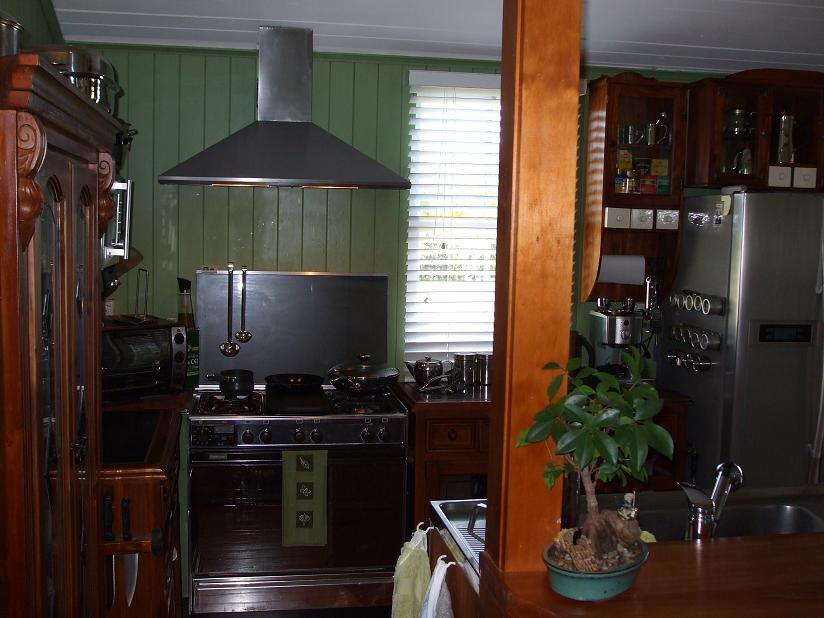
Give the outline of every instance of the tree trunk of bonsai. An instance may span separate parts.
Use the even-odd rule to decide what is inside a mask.
[[[584,487],[587,506],[587,518],[598,515],[599,511],[595,490],[595,484],[593,480],[594,475],[597,471],[593,469],[593,465],[591,464],[580,470],[581,479]]]

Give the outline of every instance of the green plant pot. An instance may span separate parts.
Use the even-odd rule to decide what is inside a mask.
[[[649,548],[645,542],[639,541],[641,548],[641,553],[633,563],[613,570],[593,573],[572,571],[555,566],[549,563],[547,558],[548,546],[543,553],[543,561],[547,567],[550,587],[558,594],[571,599],[585,601],[593,601],[607,599],[618,595],[630,588],[634,581],[638,571],[649,555]]]

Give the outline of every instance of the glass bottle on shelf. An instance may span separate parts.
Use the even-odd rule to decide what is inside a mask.
[[[186,327],[187,343],[187,364],[185,384],[186,389],[193,389],[198,386],[199,378],[199,331],[195,325],[194,313],[191,294],[191,281],[183,278],[178,278],[179,293],[178,304],[178,322]]]
[[[178,322],[183,326],[190,328],[194,328],[195,324],[191,293],[191,281],[183,278],[178,278],[179,293],[178,302]]]

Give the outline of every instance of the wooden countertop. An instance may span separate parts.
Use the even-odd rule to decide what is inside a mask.
[[[399,382],[394,387],[395,391],[408,409],[412,412],[424,410],[428,412],[454,412],[458,410],[470,408],[474,415],[489,416],[492,409],[492,404],[490,396],[490,388],[486,386],[479,386],[467,387],[465,391],[461,393],[448,394],[441,391],[434,391],[430,393],[421,393],[414,382]]]
[[[160,410],[181,411],[185,410],[192,396],[192,390],[184,390],[179,392],[170,394],[149,396],[131,400],[104,402],[103,406],[104,412],[121,412],[155,410]]]
[[[108,402],[104,404],[102,417],[105,433],[107,423],[111,423],[112,438],[129,439],[122,433],[130,429],[130,415],[140,426],[138,415],[156,416],[157,420],[143,460],[105,461],[106,448],[103,449],[104,461],[101,465],[100,478],[108,480],[129,477],[154,477],[165,478],[176,475],[179,462],[177,454],[179,435],[182,419],[181,412],[185,410],[191,395],[191,391],[183,391],[179,393],[142,398],[137,400],[114,403]]]
[[[729,538],[698,542],[673,541],[650,544],[650,558],[641,569],[634,585],[629,591],[612,599],[599,602],[576,602],[557,595],[549,587],[545,570],[501,575],[486,553],[481,556],[482,595],[500,609],[496,615],[557,618],[599,616],[642,617],[710,616],[717,618],[740,616],[755,617],[824,616],[824,533],[814,534]]]

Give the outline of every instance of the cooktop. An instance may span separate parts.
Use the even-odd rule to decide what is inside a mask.
[[[239,398],[229,398],[218,392],[199,392],[192,412],[192,416],[315,416],[338,415],[389,415],[406,413],[404,406],[388,388],[371,395],[351,395],[339,390],[325,388],[307,391],[289,392],[272,390],[256,391],[247,397]]]

